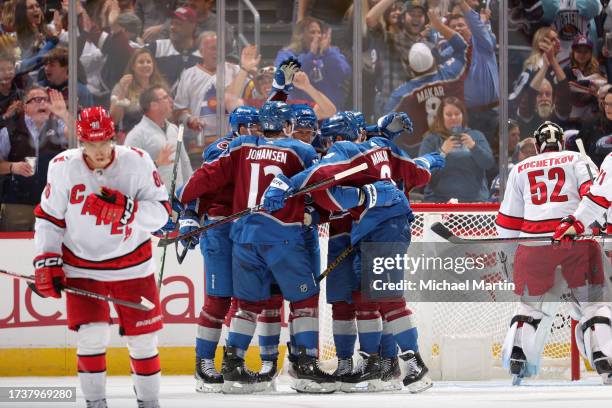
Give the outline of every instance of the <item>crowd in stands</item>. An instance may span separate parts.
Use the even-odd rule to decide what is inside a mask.
[[[498,0],[362,0],[362,109],[368,124],[391,110],[408,112],[414,123],[414,133],[402,135],[400,145],[412,156],[439,150],[447,155],[447,167],[437,172],[422,193],[424,201],[445,202],[455,198],[461,202],[497,201],[500,128],[499,28]],[[132,143],[150,153],[159,166],[171,167],[178,124],[185,124],[186,151],[190,154],[192,166],[180,168],[183,180],[201,161],[201,150],[218,137],[216,80],[218,31],[214,0],[76,0],[78,34],[77,109],[98,104],[108,108],[117,127],[117,143]],[[509,0],[507,6],[509,21],[509,162],[515,163],[532,151],[529,136],[543,120],[553,120],[567,129],[567,147],[576,150],[575,138],[583,138],[588,153],[598,165],[612,148],[612,88],[607,79],[612,73],[612,4],[607,0]],[[19,205],[33,206],[44,187],[39,181],[26,184],[28,177],[42,178],[51,153],[72,143],[64,107],[68,104],[68,0],[4,0],[0,4],[0,221]],[[276,64],[290,56],[299,59],[303,70],[296,75],[288,103],[310,103],[320,120],[353,106],[353,0],[278,0],[277,18],[290,24],[292,34],[273,56],[244,43],[233,24],[225,24],[225,112],[243,104],[260,107],[270,93]],[[14,196],[25,184],[37,189],[25,199]],[[29,168],[25,157],[37,157],[36,168]],[[65,103],[61,108],[57,95],[63,95]],[[171,174],[161,170],[163,178]]]

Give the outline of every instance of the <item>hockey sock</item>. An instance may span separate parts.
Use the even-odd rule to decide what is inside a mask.
[[[266,301],[256,302],[251,302],[242,300],[238,300],[238,308],[234,316],[232,316],[228,335],[227,344],[228,347],[233,347],[237,350],[237,354],[243,359],[248,348],[255,331],[257,322],[257,317],[265,307]]]
[[[398,347],[392,332],[391,326],[387,320],[383,320],[383,329],[381,343],[381,358],[392,358],[398,356]]]
[[[260,354],[262,360],[273,361],[278,358],[278,348],[280,340],[281,324],[281,310],[283,302],[283,298],[282,295],[273,295],[267,302],[264,308],[258,318],[259,332],[260,333],[259,338]]]
[[[230,307],[231,298],[227,297],[206,296],[204,304],[200,313],[197,327],[196,344],[196,356],[199,358],[210,359],[214,359],[216,350],[220,337],[224,320],[227,313]]]
[[[359,292],[353,292],[353,297],[355,304],[357,323],[357,329],[359,338],[360,350],[370,354],[376,354],[379,352],[382,333],[382,322],[381,315],[379,311],[379,304],[376,302],[369,302],[362,300],[361,293]]]
[[[106,388],[106,350],[110,337],[110,332],[109,325],[105,323],[94,323],[90,324],[81,325],[78,330],[77,355],[77,359],[78,375],[82,390],[85,400],[92,401],[103,399],[106,397],[105,386]]]
[[[292,317],[292,323],[294,334],[294,342],[297,347],[305,347],[307,355],[314,356],[318,356],[318,294],[300,301],[290,303],[290,313]]]
[[[357,337],[357,329],[355,321],[355,309],[354,305],[343,301],[332,303],[332,313],[333,323],[332,321],[334,343],[336,350],[336,354],[339,359],[351,358],[353,354]]]
[[[127,336],[127,341],[130,358],[130,363],[134,387],[138,400],[143,401],[156,401],[159,397],[161,374],[161,369],[159,356],[157,346],[157,333],[149,333],[133,336]]]
[[[411,316],[412,312],[407,308],[405,300],[401,298],[401,300],[390,302],[380,302],[381,310],[384,319],[387,323],[388,329],[393,335],[395,341],[402,351],[411,350],[418,353],[418,332],[412,321]]]

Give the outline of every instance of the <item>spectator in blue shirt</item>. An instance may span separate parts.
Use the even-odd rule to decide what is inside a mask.
[[[495,53],[496,47],[496,41],[495,37],[488,27],[484,24],[481,18],[485,18],[488,14],[484,10],[480,15],[468,5],[467,0],[462,0],[459,4],[463,14],[450,16],[448,20],[449,27],[459,33],[469,45],[470,61],[468,73],[465,80],[464,97],[470,120],[469,124],[473,128],[478,128],[483,132],[490,144],[497,143],[498,112],[497,108],[499,101],[499,71]]]
[[[425,201],[443,203],[455,197],[460,202],[486,202],[489,198],[489,192],[487,186],[486,170],[492,167],[495,163],[491,149],[482,132],[468,127],[467,114],[465,106],[457,97],[446,97],[442,102],[438,109],[435,119],[430,131],[422,142],[419,151],[419,156],[437,151],[446,156],[446,166],[442,169],[433,169],[431,179],[425,188]]]
[[[343,85],[351,79],[351,68],[346,58],[337,47],[331,46],[331,28],[319,20],[311,17],[306,17],[297,24],[291,39],[291,43],[286,47],[280,50],[275,59],[275,66],[279,66],[281,62],[290,57],[298,58],[302,66],[301,70],[307,74],[312,85],[327,96],[339,110],[345,110],[347,95],[347,87]],[[313,101],[310,97],[302,91],[295,89],[289,93],[289,99],[298,100]]]

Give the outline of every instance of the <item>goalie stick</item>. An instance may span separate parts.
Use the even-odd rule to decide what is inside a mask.
[[[504,238],[461,238],[456,235],[442,223],[436,221],[431,227],[432,231],[441,237],[454,244],[494,243],[525,242],[532,242],[553,243],[552,237],[540,236],[542,237],[526,237]],[[611,235],[579,235],[572,238],[575,240],[587,240],[606,239],[610,239]]]
[[[78,288],[67,286],[63,286],[62,290],[68,293],[88,297],[99,300],[108,301],[120,305],[140,310],[147,311],[152,310],[155,306],[151,301],[141,296],[141,302],[137,303],[119,299],[107,296],[97,293]],[[36,279],[32,276],[23,275],[0,269],[0,274],[1,274],[26,281],[31,289],[36,292],[35,288],[32,288]]]
[[[204,226],[185,234],[177,236],[173,238],[164,238],[160,239],[157,245],[159,247],[164,247],[173,243],[199,234],[205,231],[234,220],[261,210],[263,208],[263,204],[259,204],[259,205],[240,211],[218,220],[218,221]],[[355,166],[326,179],[316,182],[297,190],[288,196],[287,198],[293,197],[304,194],[314,190],[322,186],[350,176],[367,168],[367,163],[362,163],[362,164]]]

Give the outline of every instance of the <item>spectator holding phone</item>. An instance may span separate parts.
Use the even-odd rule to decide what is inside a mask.
[[[443,99],[439,107],[432,126],[420,146],[419,156],[429,153],[436,152],[446,156],[446,166],[442,169],[433,170],[430,182],[425,188],[425,202],[447,202],[455,197],[460,202],[486,202],[490,196],[487,186],[486,170],[492,167],[495,163],[492,151],[484,135],[480,131],[467,127],[468,121],[465,104],[457,97],[448,97]]]

